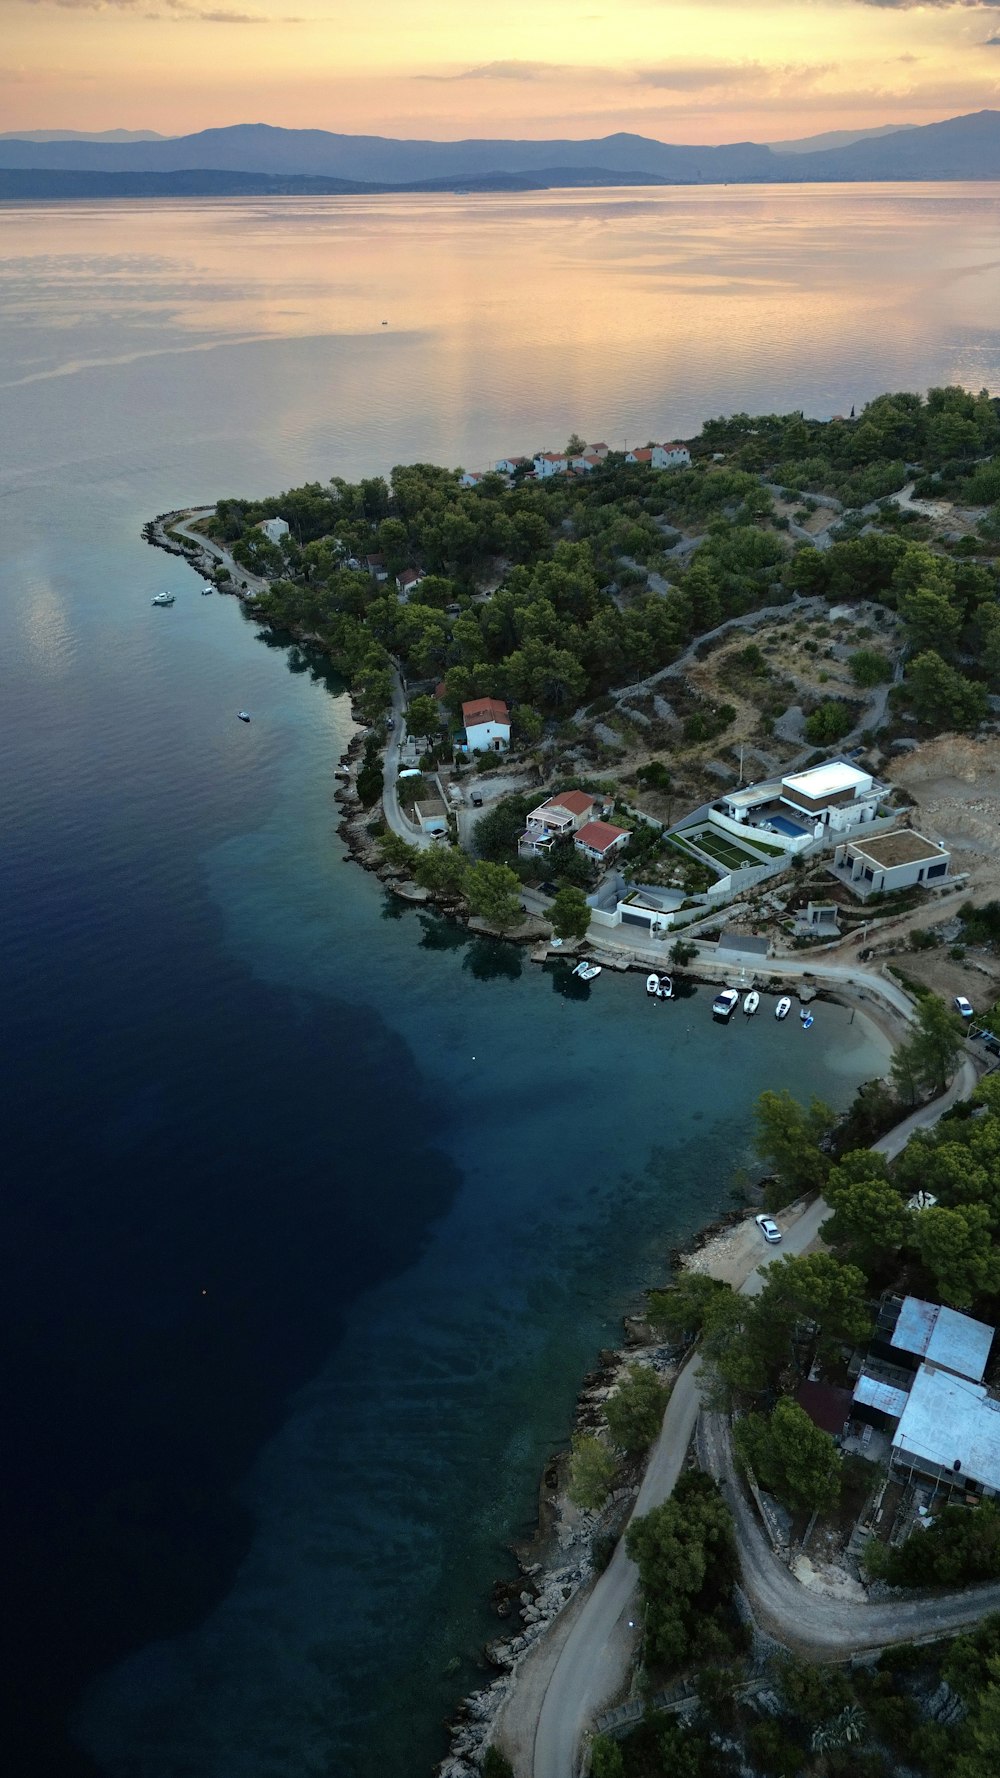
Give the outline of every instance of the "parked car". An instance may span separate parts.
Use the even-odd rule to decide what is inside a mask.
[[[954,996],[954,1006],[957,1011],[964,1019],[969,1020],[973,1017],[973,1008],[969,1000],[965,997],[961,995]]]
[[[471,803],[474,808],[483,808],[483,797],[481,792],[473,790],[470,795],[470,799]]]
[[[755,1221],[767,1243],[772,1244],[780,1243],[782,1234],[773,1220],[764,1213],[756,1215]]]

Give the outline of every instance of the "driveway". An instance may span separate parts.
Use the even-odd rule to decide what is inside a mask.
[[[398,779],[401,749],[406,736],[406,698],[401,678],[397,669],[392,669],[393,684],[391,709],[394,725],[389,732],[384,758],[383,783],[383,810],[386,822],[391,831],[419,849],[426,849],[434,843],[432,837],[422,832],[402,811],[398,796]]]

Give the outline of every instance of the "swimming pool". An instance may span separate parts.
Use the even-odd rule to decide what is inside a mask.
[[[771,828],[778,832],[793,838],[801,837],[806,831],[803,827],[780,815],[772,815],[769,819]]]

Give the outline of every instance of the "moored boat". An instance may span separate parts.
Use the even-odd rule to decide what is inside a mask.
[[[673,991],[672,978],[668,975],[662,975],[659,980],[659,985],[657,991],[658,998],[665,1000],[670,1000],[673,996]]]
[[[597,977],[601,972],[600,965],[581,960],[571,973],[582,980],[589,981]]]
[[[712,1005],[712,1013],[714,1018],[721,1022],[727,1022],[739,1002],[739,995],[737,990],[730,988],[725,988],[715,998]]]
[[[245,723],[250,723],[251,719],[250,714],[243,710],[239,710],[237,714],[239,720]]]
[[[153,597],[151,601],[152,606],[157,607],[164,607],[172,605],[175,601],[175,596],[172,592],[164,591]]]
[[[658,975],[654,973],[650,973],[646,979],[646,991],[648,995],[657,996],[659,992],[660,981]]]
[[[743,1005],[743,1011],[747,1017],[753,1016],[757,1011],[759,1006],[760,1000],[759,992],[755,989],[751,989],[744,998]]]
[[[791,998],[786,995],[780,998],[777,1003],[775,1009],[775,1017],[779,1020],[786,1018],[791,1009],[792,1003]]]
[[[814,1017],[811,1011],[803,1009],[800,1015],[803,1030],[809,1030],[814,1022]]]

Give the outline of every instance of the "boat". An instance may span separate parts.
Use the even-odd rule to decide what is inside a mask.
[[[250,723],[251,719],[250,714],[243,710],[237,712],[239,720],[245,723]]]
[[[744,1014],[748,1017],[753,1016],[758,1010],[760,998],[758,991],[755,989],[751,989],[744,998],[743,1005]]]
[[[202,584],[201,590],[202,596],[206,596],[215,592],[215,585],[207,582]]]
[[[172,605],[175,601],[175,596],[172,592],[165,591],[153,597],[151,604],[155,607],[163,607]]]
[[[665,1000],[670,1000],[673,996],[672,978],[666,974],[660,977],[657,993],[658,998]]]
[[[775,1017],[779,1020],[786,1018],[791,1009],[792,1002],[790,997],[786,995],[779,999],[775,1008]]]
[[[657,996],[659,992],[660,983],[658,974],[650,973],[646,979],[646,991],[648,995]]]
[[[809,1011],[804,1010],[801,1014],[801,1021],[803,1030],[808,1030],[813,1025],[814,1021],[813,1014]]]
[[[597,977],[601,972],[601,966],[581,960],[571,973],[584,981],[589,981]]]
[[[730,988],[725,988],[715,998],[712,1005],[712,1014],[715,1019],[721,1021],[727,1021],[739,1002],[739,995],[737,990]]]

